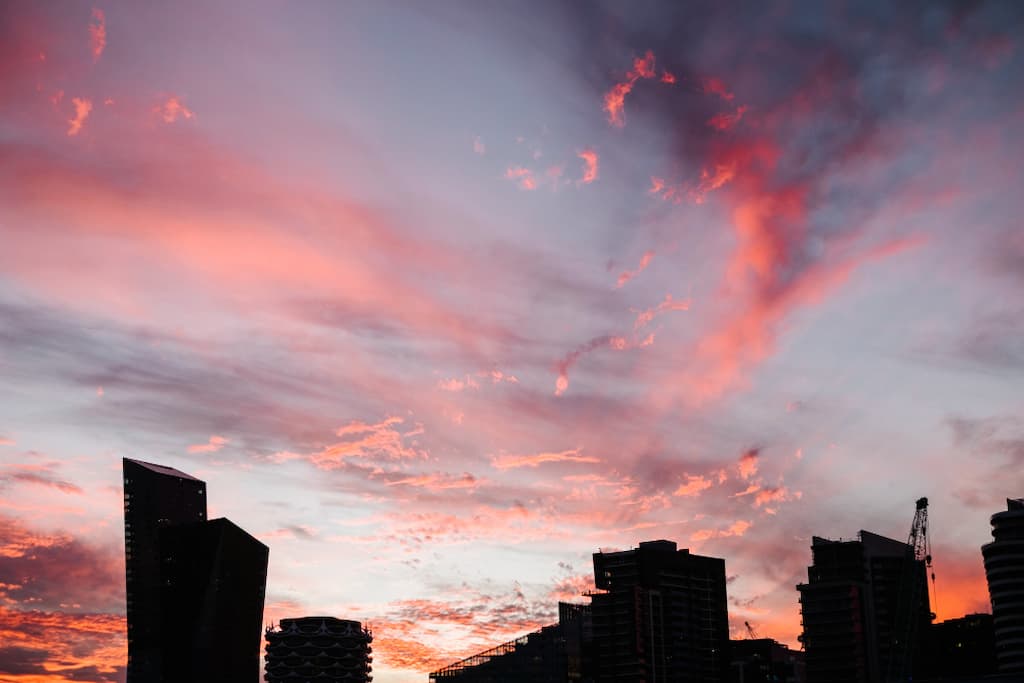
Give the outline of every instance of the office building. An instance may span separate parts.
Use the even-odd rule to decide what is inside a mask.
[[[877,683],[894,680],[908,680],[912,675],[914,657],[920,648],[930,618],[925,563],[915,559],[912,545],[861,530],[857,540],[839,541],[816,537],[812,540],[812,564],[808,569],[808,583],[799,585],[807,677],[808,683]]]
[[[954,677],[987,675],[996,672],[994,627],[992,615],[981,613],[968,615],[934,624],[929,628],[920,672],[923,680],[942,680]]]
[[[983,546],[982,551],[992,608],[997,666],[999,672],[1024,672],[1024,499],[1007,499],[1007,510],[992,515],[991,520],[993,541]]]
[[[328,683],[367,683],[372,680],[372,633],[358,622],[323,616],[281,619],[277,629],[270,627],[266,632],[266,657],[265,680],[269,683],[303,683],[307,682]]]
[[[206,483],[173,468],[135,460],[123,459],[128,649],[127,683],[214,683],[251,682],[259,677],[260,635],[269,549],[226,519],[206,520]]]
[[[804,652],[797,650],[792,650],[786,645],[769,638],[752,638],[730,641],[730,683],[803,683],[805,679]]]
[[[667,540],[641,542],[637,549],[593,554],[596,587],[601,591],[593,595],[591,606],[595,680],[601,682],[660,683],[725,682],[728,675],[728,625],[725,564],[722,559],[694,555]]]

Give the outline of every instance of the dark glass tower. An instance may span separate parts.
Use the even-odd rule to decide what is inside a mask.
[[[999,672],[1024,673],[1024,499],[1007,499],[1007,510],[992,515],[991,520],[993,541],[983,546],[982,550],[993,615],[996,655]]]
[[[639,548],[626,551],[594,554],[593,558],[596,587],[607,592],[593,595],[591,607],[596,680],[638,683],[691,682],[711,683],[725,681],[727,677],[729,635],[728,628],[725,563],[723,559],[695,555],[667,540],[640,542]]]
[[[128,683],[206,683],[252,682],[258,678],[260,635],[269,549],[226,519],[206,520],[206,483],[172,468],[134,460],[123,459],[128,643]]]

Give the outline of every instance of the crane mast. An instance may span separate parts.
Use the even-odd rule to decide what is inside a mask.
[[[930,574],[934,588],[934,576],[928,528],[928,499],[923,497],[916,500],[916,511],[907,542],[907,556],[902,568],[897,600],[897,604],[885,680],[889,683],[909,681],[912,671],[914,648],[923,616],[923,608],[928,597],[927,574]],[[920,571],[922,564],[927,573],[922,586]],[[935,614],[930,612],[929,619],[935,619]]]

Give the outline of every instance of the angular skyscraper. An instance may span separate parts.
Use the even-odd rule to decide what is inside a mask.
[[[128,683],[229,683],[235,681],[250,683],[259,677],[260,635],[269,549],[226,519],[206,520],[206,483],[176,469],[129,459],[123,459],[128,641]]]
[[[992,515],[991,520],[993,541],[983,546],[982,550],[993,613],[996,656],[999,672],[1024,672],[1024,499],[1007,499],[1007,510]]]
[[[729,642],[725,563],[723,559],[694,555],[667,540],[641,542],[639,548],[627,551],[593,554],[596,587],[607,592],[593,594],[591,608],[596,682],[617,681],[634,683],[691,682],[713,683],[727,680]]]
[[[816,537],[812,539],[812,564],[808,569],[808,583],[799,585],[807,677],[808,683],[879,683],[883,681],[909,679],[895,672],[901,669],[913,670],[913,656],[919,650],[930,619],[925,564],[914,558],[913,546],[862,530],[857,541],[837,541]]]

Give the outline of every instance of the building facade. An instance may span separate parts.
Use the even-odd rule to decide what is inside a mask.
[[[206,483],[172,468],[135,460],[123,459],[128,649],[127,683],[212,683],[251,682],[259,677],[260,636],[269,548],[226,519],[206,520]]]
[[[993,541],[981,547],[992,607],[997,665],[1000,672],[1024,672],[1024,499],[1007,499],[1007,510],[992,515],[991,520]]]
[[[694,555],[667,540],[642,542],[635,550],[593,554],[596,587],[601,591],[593,595],[591,603],[595,681],[603,682],[656,683],[725,682],[728,676],[728,625],[725,564],[723,559]]]
[[[915,559],[911,545],[861,530],[857,540],[837,541],[816,537],[812,541],[812,564],[808,569],[808,583],[799,585],[807,679],[808,683],[881,683],[885,681],[908,680],[913,674],[914,659],[920,650],[930,619],[925,563]]]
[[[269,683],[367,683],[372,680],[372,633],[358,622],[322,616],[281,619],[278,628],[269,628],[266,632],[266,657],[265,680]]]
[[[730,683],[804,683],[805,679],[804,652],[797,650],[792,650],[786,645],[769,638],[752,638],[730,641]]]

